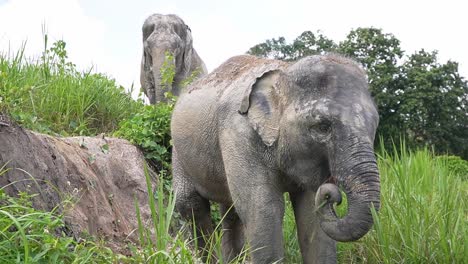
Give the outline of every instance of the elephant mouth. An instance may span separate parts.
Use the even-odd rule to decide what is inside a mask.
[[[338,181],[336,176],[331,175],[331,173],[329,173],[327,179],[326,177],[326,181],[323,183],[328,183],[336,185],[338,185]]]

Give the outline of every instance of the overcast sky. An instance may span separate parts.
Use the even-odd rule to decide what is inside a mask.
[[[396,0],[390,1],[368,0],[321,1],[305,0],[262,1],[248,0],[227,1],[215,0],[180,0],[176,1],[154,0],[134,0],[130,1],[116,0],[0,0],[0,53],[18,49],[23,41],[27,41],[26,52],[29,56],[37,56],[43,48],[42,25],[46,26],[51,42],[62,39],[67,43],[70,60],[84,70],[91,67],[116,79],[119,83],[127,88],[134,82],[139,89],[139,72],[142,49],[141,36],[141,26],[146,17],[154,13],[171,13],[179,15],[191,28],[194,41],[194,47],[205,62],[209,72],[231,56],[245,53],[250,47],[273,37],[284,36],[289,42],[305,30],[320,30],[328,37],[338,42],[344,39],[351,29],[371,26],[383,29],[385,33],[393,33],[401,42],[402,48],[409,54],[422,48],[439,51],[439,61],[444,62],[449,59],[459,62],[461,75],[468,77],[468,36],[467,32],[468,18],[466,1],[447,0],[443,1]]]

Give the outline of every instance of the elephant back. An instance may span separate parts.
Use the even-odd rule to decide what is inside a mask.
[[[229,59],[209,74],[197,80],[188,87],[188,93],[191,93],[197,90],[204,89],[216,89],[219,94],[220,94],[227,90],[234,89],[237,87],[249,87],[260,77],[266,72],[274,70],[283,70],[289,66],[289,63],[277,60],[266,59],[248,55],[239,55],[241,56],[236,56]]]

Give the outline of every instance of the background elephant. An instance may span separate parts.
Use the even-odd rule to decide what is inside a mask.
[[[141,65],[140,81],[144,92],[149,99],[151,104],[155,104],[156,102],[165,101],[164,93],[168,91],[175,95],[179,95],[181,91],[181,82],[192,75],[193,72],[199,76],[205,75],[207,72],[206,66],[193,47],[193,42],[190,28],[186,25],[182,19],[175,15],[169,15],[153,14],[146,19],[142,27],[143,37],[143,55]],[[165,85],[161,85],[161,75],[160,70],[165,60],[165,52],[170,52],[173,56],[173,60],[167,63],[174,65],[175,71],[174,79],[172,84]]]
[[[378,113],[369,93],[365,72],[352,60],[335,55],[307,57],[293,64],[272,60],[261,59],[250,56],[239,56],[230,59],[210,74],[192,84],[188,92],[179,98],[172,116],[173,162],[173,179],[177,208],[185,219],[194,219],[199,232],[208,233],[212,231],[209,208],[209,200],[220,203],[223,213],[234,204],[223,224],[223,255],[230,260],[243,246],[244,234],[252,250],[253,263],[270,263],[283,259],[282,223],[284,211],[283,193],[288,192],[294,209],[301,252],[305,263],[336,263],[336,250],[335,241],[354,241],[366,234],[372,225],[371,206],[379,210],[380,200],[379,174],[373,149],[375,133],[378,123]],[[338,185],[346,193],[349,205],[347,215],[343,218],[337,218],[332,205],[341,201]]]

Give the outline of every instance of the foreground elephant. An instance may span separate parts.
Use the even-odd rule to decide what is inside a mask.
[[[172,123],[174,188],[177,208],[185,219],[195,219],[198,231],[208,234],[212,231],[209,208],[209,200],[219,202],[223,213],[228,213],[223,225],[223,254],[228,260],[240,251],[244,243],[244,233],[250,247],[253,263],[271,263],[282,259],[284,255],[282,231],[284,208],[283,193],[288,192],[294,209],[300,246],[304,263],[336,263],[336,250],[335,241],[354,241],[365,235],[372,226],[371,206],[379,210],[380,192],[379,175],[373,148],[373,143],[378,121],[378,113],[369,93],[365,73],[354,61],[336,55],[305,57],[294,64],[245,56],[231,58],[210,74],[192,84],[188,92],[180,97],[173,112]],[[348,198],[348,214],[343,218],[337,218],[332,204],[342,202],[338,186],[342,187]],[[204,245],[200,238],[199,245]]]
[[[186,25],[182,19],[175,15],[169,15],[153,14],[146,19],[143,25],[143,56],[141,64],[140,82],[144,92],[149,99],[150,103],[154,104],[161,101],[165,101],[164,93],[168,91],[175,95],[179,95],[181,91],[181,82],[195,74],[202,76],[208,73],[205,65],[193,47],[193,42],[190,28]],[[164,85],[161,84],[161,69],[165,61],[166,55],[166,51],[173,55],[173,60],[167,63],[174,66],[175,73],[173,83]]]

